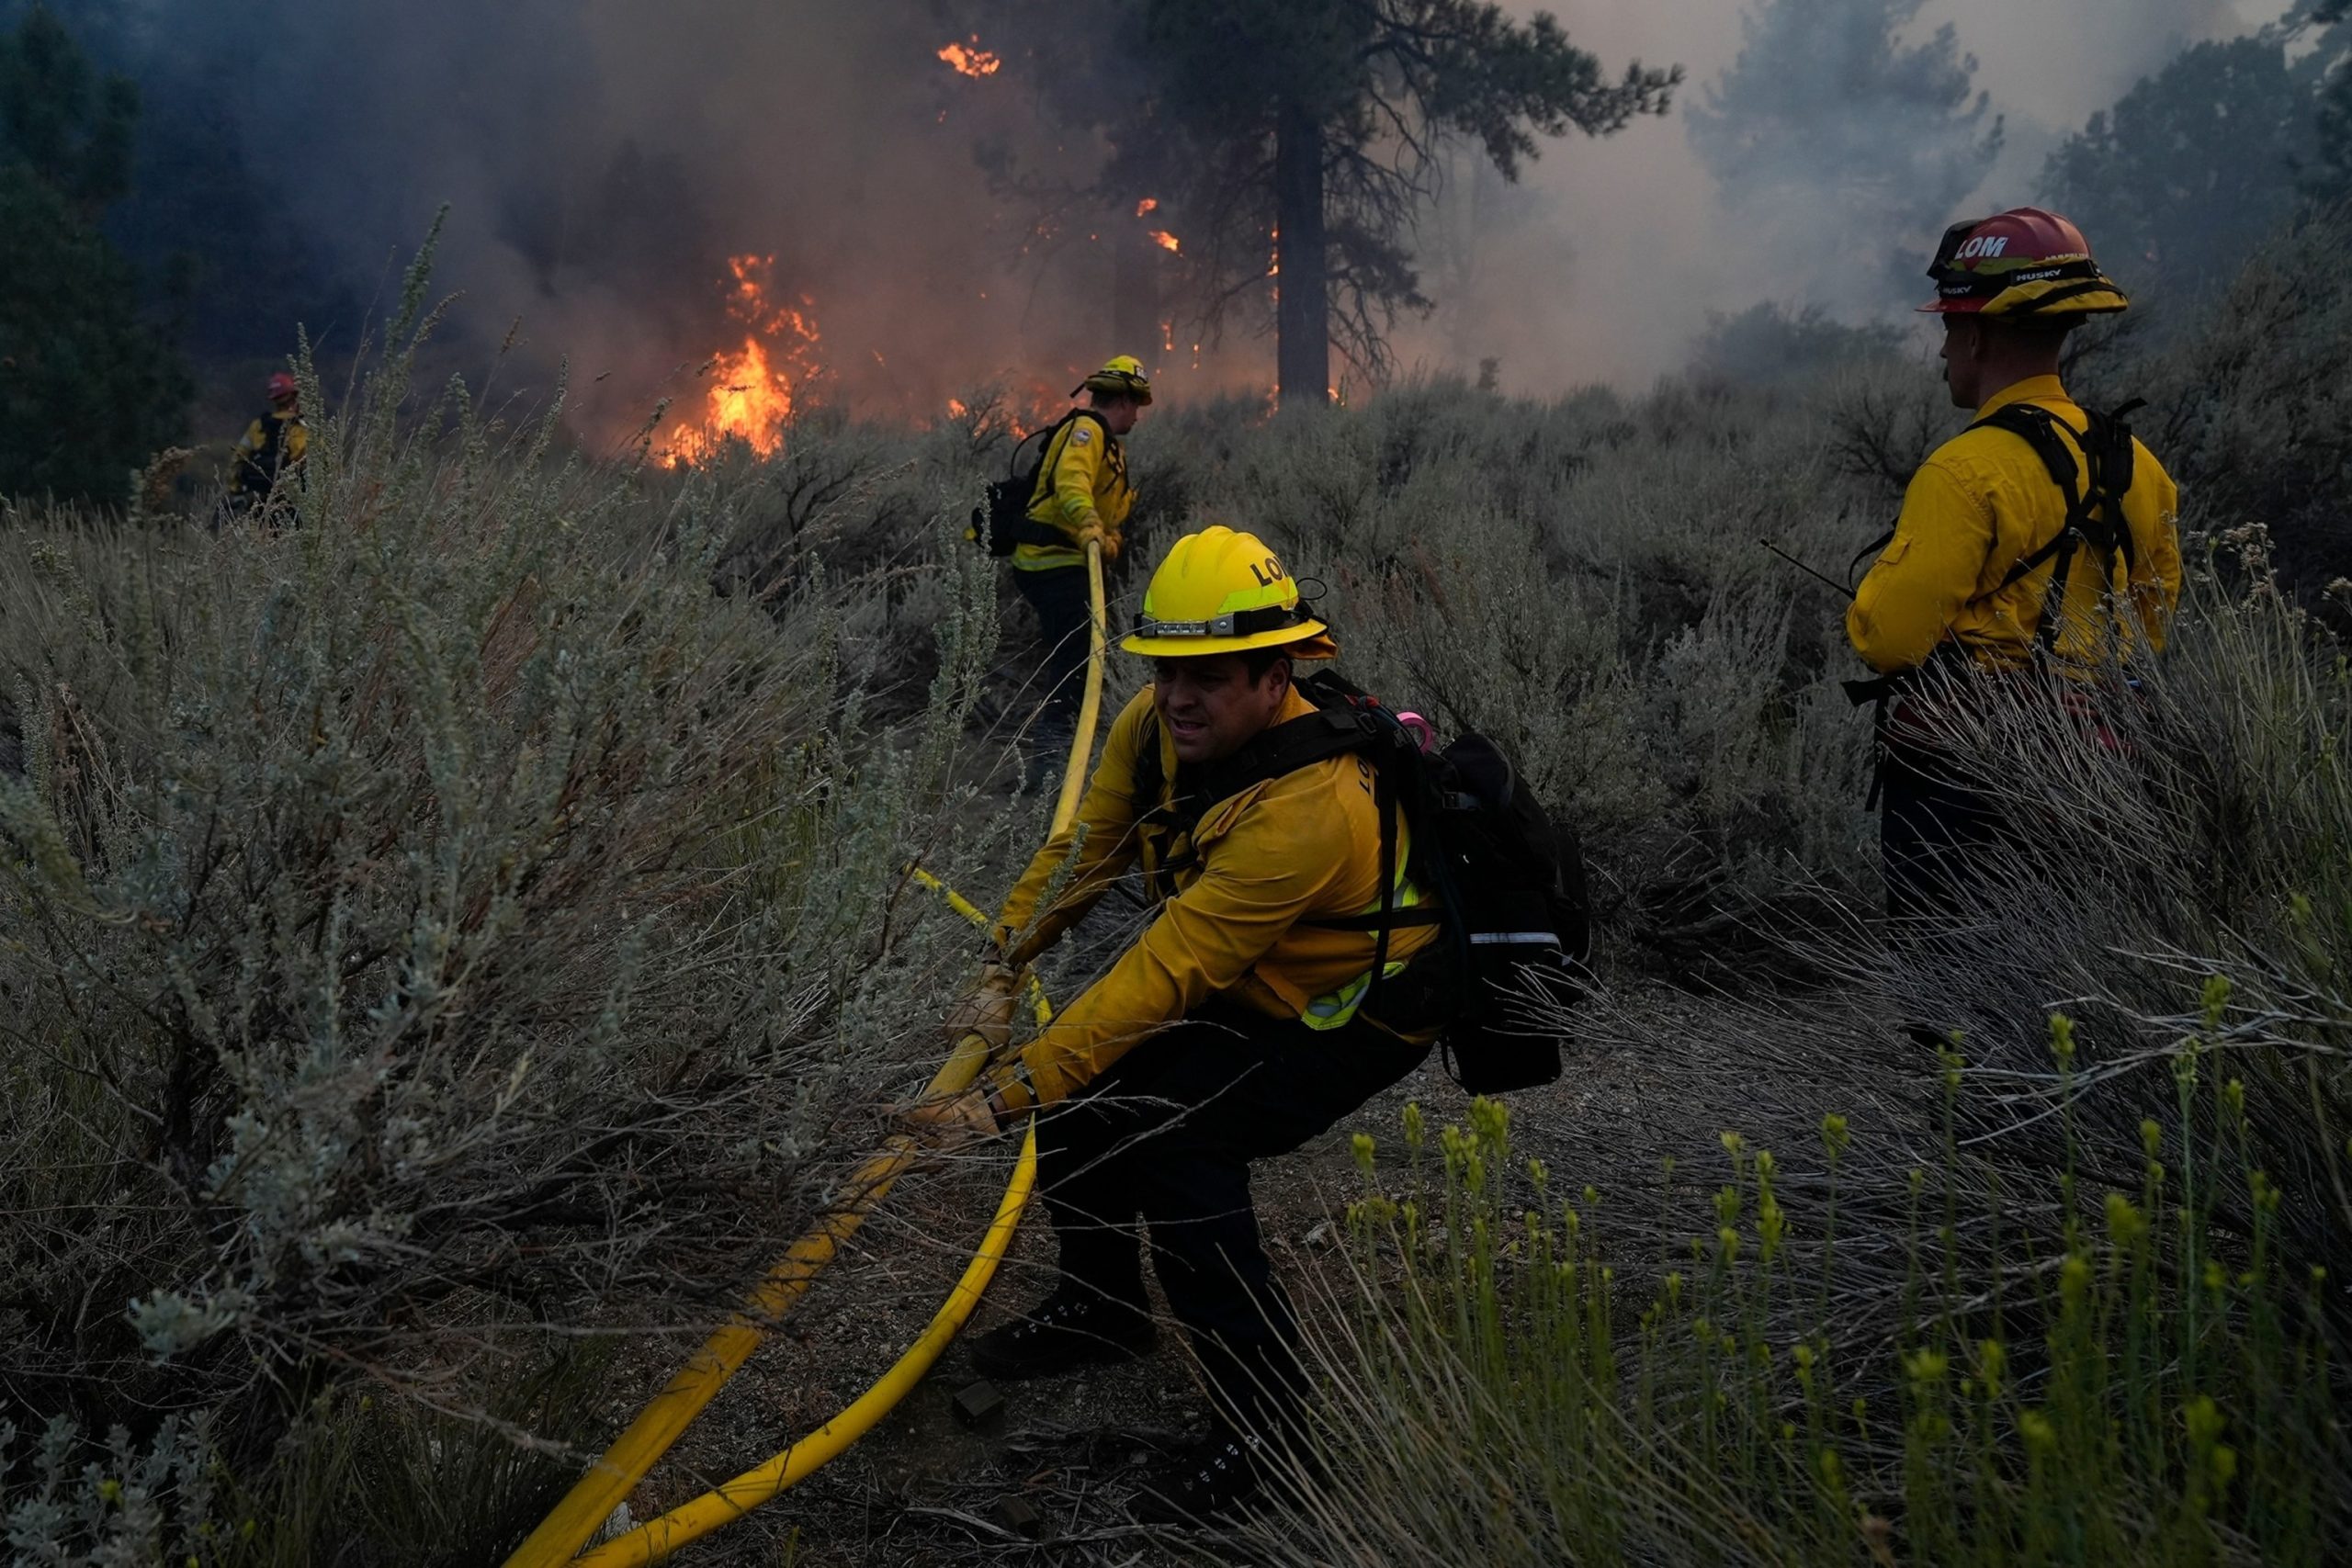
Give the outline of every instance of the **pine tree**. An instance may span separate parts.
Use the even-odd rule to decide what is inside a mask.
[[[2330,205],[2352,202],[2352,0],[2313,0],[2307,23],[2317,35],[2317,45],[2304,60],[2301,70],[2314,80],[2316,98],[2310,158],[2301,181],[2302,193],[2314,201]]]
[[[1961,51],[1949,24],[1914,44],[1904,40],[1926,0],[1762,0],[1742,17],[1744,44],[1736,62],[1687,116],[1690,141],[1735,209],[1746,216],[1772,254],[1835,269],[1843,258],[1864,257],[1864,271],[1835,281],[1870,298],[1892,298],[1945,223],[1967,215],[1955,209],[1979,185],[2004,141],[2003,124],[1973,85],[1977,61]]]
[[[1023,179],[1003,156],[989,167],[1001,188],[1028,197],[1046,229],[1076,213],[1125,222],[1148,201],[1148,223],[1182,237],[1164,285],[1170,307],[1205,336],[1236,325],[1276,332],[1279,388],[1286,399],[1323,400],[1334,346],[1358,371],[1376,378],[1389,367],[1386,333],[1402,312],[1427,309],[1410,242],[1464,148],[1511,180],[1546,137],[1614,134],[1637,116],[1664,113],[1681,72],[1631,66],[1614,80],[1545,13],[1521,23],[1480,0],[1143,0],[1089,12],[1076,27],[1065,4],[991,4],[960,13],[1015,39],[1048,126],[1098,136],[1107,155],[1084,186]]]
[[[1632,65],[1614,80],[1544,12],[1523,24],[1476,0],[1294,0],[1273,6],[1245,0],[1147,0],[1143,30],[1161,123],[1174,128],[1189,153],[1181,187],[1188,252],[1214,328],[1228,306],[1269,295],[1274,307],[1279,388],[1286,399],[1324,397],[1334,344],[1363,372],[1386,369],[1385,333],[1401,310],[1426,308],[1408,245],[1412,225],[1439,191],[1449,143],[1473,144],[1508,179],[1539,152],[1538,137],[1614,134],[1637,116],[1664,113],[1681,73]]]
[[[2042,180],[2048,200],[2084,228],[2109,272],[2129,287],[2177,294],[2227,281],[2256,242],[2290,216],[2299,203],[2298,175],[2311,162],[2314,140],[2312,95],[2299,85],[2278,38],[2256,36],[2191,46],[2139,84],[2051,155]]]
[[[7,281],[0,292],[0,493],[113,502],[126,495],[131,471],[181,431],[189,383],[176,353],[141,319],[135,274],[97,227],[107,207],[129,191],[138,101],[133,85],[120,76],[101,78],[51,12],[36,5],[12,36],[0,37],[0,277]]]

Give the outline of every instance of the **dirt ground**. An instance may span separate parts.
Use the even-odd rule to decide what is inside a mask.
[[[773,1504],[672,1560],[682,1564],[840,1564],[868,1568],[981,1562],[1143,1565],[1181,1561],[1179,1542],[1128,1524],[1122,1506],[1152,1453],[1203,1431],[1204,1403],[1165,1314],[1159,1352],[1136,1363],[1001,1388],[1002,1414],[977,1430],[955,1418],[954,1395],[976,1380],[961,1346],[953,1346],[916,1392],[860,1444]],[[629,1502],[642,1520],[759,1462],[854,1397],[920,1333],[985,1227],[1013,1152],[1009,1138],[958,1165],[913,1178],[870,1224],[849,1260],[834,1269]],[[1467,1102],[1433,1060],[1307,1146],[1256,1168],[1254,1187],[1268,1248],[1306,1311],[1316,1294],[1300,1282],[1337,1241],[1346,1203],[1363,1189],[1350,1149],[1352,1134],[1367,1130],[1393,1149],[1404,1104],[1417,1100],[1436,1124],[1461,1118]],[[1577,1130],[1607,1118],[1621,1126],[1655,1116],[1666,1139],[1660,1088],[1634,1054],[1617,1051],[1571,1060],[1560,1083],[1511,1097],[1515,1145],[1560,1169],[1575,1169]],[[1050,1281],[1054,1246],[1041,1212],[1033,1210],[967,1334],[994,1326],[1043,1295]],[[613,1398],[616,1428],[634,1411],[634,1387]],[[1007,1498],[1028,1504],[1035,1520],[1020,1522],[1003,1510]]]

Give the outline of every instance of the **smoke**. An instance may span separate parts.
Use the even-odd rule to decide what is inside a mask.
[[[1889,250],[1929,250],[1943,221],[2034,200],[2043,160],[2056,142],[2189,42],[2244,32],[2279,18],[2287,0],[1931,0],[1908,36],[1915,42],[1948,22],[1978,65],[1975,82],[2007,122],[2006,148],[1961,206],[1915,234],[1822,232],[1810,242],[1792,242],[1782,225],[1758,221],[1719,189],[1690,146],[1681,109],[1665,121],[1640,122],[1611,141],[1549,143],[1519,186],[1480,193],[1503,217],[1489,225],[1468,290],[1443,299],[1436,318],[1408,335],[1404,359],[1429,370],[1459,369],[1495,358],[1505,389],[1544,396],[1596,381],[1632,386],[1681,367],[1709,319],[1768,300],[1796,310],[1816,303],[1851,320],[1854,301],[1835,288],[1854,271],[1823,264],[1839,249],[1859,254],[1875,289]],[[1680,102],[1690,106],[1736,61],[1743,41],[1739,15],[1759,0],[1582,0],[1563,6],[1513,0],[1512,11],[1557,10],[1575,41],[1613,64],[1628,58],[1682,62],[1690,76]],[[1827,177],[1824,150],[1795,147],[1786,159],[1799,172],[1811,154]],[[1839,85],[1825,78],[1812,89],[1834,99]],[[1902,140],[1911,127],[1888,123],[1889,140]]]
[[[1036,206],[994,188],[981,160],[1010,152],[1037,179],[1080,184],[1107,150],[1046,122],[1011,43],[996,73],[967,77],[937,57],[950,31],[920,0],[683,0],[650,7],[606,0],[512,0],[494,7],[445,0],[314,0],[249,19],[250,37],[227,46],[240,73],[231,101],[251,158],[272,179],[311,243],[380,304],[437,208],[452,209],[436,281],[453,291],[447,356],[479,371],[521,323],[498,380],[509,391],[541,394],[569,362],[576,426],[594,442],[616,440],[666,396],[698,410],[711,355],[740,344],[746,327],[729,313],[730,256],[768,258],[769,303],[802,310],[819,339],[796,396],[873,412],[923,415],[985,379],[1006,378],[1025,400],[1050,401],[1112,351],[1141,354],[1175,398],[1271,382],[1270,343],[1111,342],[1115,268],[1135,264],[1133,212],[1061,211],[1041,233]],[[1555,142],[1513,186],[1467,160],[1423,238],[1425,282],[1442,307],[1399,336],[1408,367],[1469,374],[1492,358],[1506,389],[1544,395],[1598,381],[1634,384],[1680,365],[1709,311],[1809,302],[1816,273],[1744,223],[1691,152],[1679,113],[1605,140]],[[2047,148],[2183,44],[2274,20],[2282,0],[1931,0],[1920,28],[1952,22],[2009,134],[2007,149],[1969,201],[1986,208],[2029,198]],[[1687,103],[1737,57],[1742,35],[1734,0],[1554,0],[1572,38],[1615,69],[1631,58],[1688,67]],[[155,39],[221,40],[218,8],[202,0],[128,0]],[[1872,236],[1925,247],[1934,235]],[[348,349],[353,323],[326,323]]]
[[[757,257],[771,307],[800,310],[816,334],[816,374],[795,397],[901,414],[932,412],[980,381],[1009,377],[1022,399],[1057,398],[1105,356],[1113,215],[1080,213],[1039,234],[1030,207],[997,194],[976,163],[976,149],[1041,136],[1012,73],[967,79],[937,57],[948,39],[924,6],[689,0],[659,7],[524,0],[496,6],[424,0],[394,8],[361,0],[315,0],[269,16],[261,46],[235,51],[246,149],[312,240],[383,309],[403,264],[445,203],[451,212],[435,266],[435,288],[455,291],[444,358],[480,370],[520,323],[500,375],[510,390],[544,390],[568,361],[577,427],[595,440],[625,434],[665,396],[685,413],[700,408],[710,355],[740,345],[747,327],[729,313],[733,257]],[[160,0],[149,22],[157,38],[208,36],[218,17],[203,0]],[[1047,142],[1024,148],[1032,169],[1081,175],[1102,150]],[[357,323],[338,321],[334,347],[350,348]]]

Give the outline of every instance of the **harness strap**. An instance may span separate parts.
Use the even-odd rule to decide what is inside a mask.
[[[1847,680],[1841,685],[1851,705],[1874,705],[1872,723],[1874,754],[1871,783],[1864,803],[1865,811],[1876,809],[1882,797],[1886,763],[1886,732],[1891,702],[1916,678],[1913,671],[1903,671],[1867,680]]]
[[[1102,431],[1107,451],[1116,451],[1116,443],[1102,417],[1088,409],[1074,409],[1049,426],[1026,437],[1015,447],[1010,460],[1008,479],[1018,479],[1021,451],[1041,434],[1046,445],[1040,457],[1040,468],[1030,486],[1027,505],[1035,506],[1049,490],[1069,446],[1066,440],[1057,451],[1053,445],[1064,429],[1080,420],[1091,420]],[[1050,529],[1055,542],[1069,544],[1068,536]],[[1051,464],[1045,462],[1046,453],[1051,453]],[[1043,525],[1032,524],[1028,526],[1043,528]]]
[[[1003,530],[1017,543],[1050,547],[1071,547],[1070,536],[1060,529],[1024,517]]]
[[[1359,1010],[1371,1009],[1380,997],[1384,987],[1394,924],[1390,918],[1395,912],[1396,831],[1396,803],[1387,770],[1374,766],[1374,799],[1379,817],[1379,866],[1380,910],[1369,984]]]
[[[2121,418],[2143,404],[2135,400],[2110,416],[2090,413],[2088,427],[2078,438],[2085,462],[2078,464],[2059,430],[2059,416],[2038,405],[2019,402],[1996,411],[1971,428],[1998,429],[2018,436],[2032,447],[2066,502],[2064,518],[2057,536],[2014,564],[1999,585],[2005,590],[2054,559],[2034,640],[2045,652],[2054,649],[2062,626],[2075,556],[2086,545],[2098,555],[2106,592],[2113,592],[2113,564],[2120,554],[2128,579],[2136,566],[2134,543],[2120,504],[2132,481],[2133,455],[2131,435]]]
[[[1883,533],[1863,547],[1849,563],[1847,576],[1849,583],[1864,559],[1874,557],[1883,551],[1894,539],[1897,530],[1895,526],[1890,525]]]
[[[1177,795],[1165,804],[1148,807],[1136,819],[1137,826],[1165,827],[1190,839],[1209,809],[1246,789],[1338,755],[1374,750],[1383,738],[1378,725],[1360,705],[1363,694],[1331,672],[1319,672],[1298,682],[1303,692],[1318,705],[1315,712],[1272,726],[1238,752],[1205,770],[1179,770]],[[1374,796],[1379,816],[1378,870],[1381,907],[1376,914],[1299,921],[1311,929],[1369,932],[1375,937],[1370,983],[1362,1005],[1370,1008],[1385,980],[1391,936],[1397,930],[1445,923],[1442,908],[1396,908],[1398,803],[1389,772],[1374,762]],[[1136,782],[1137,798],[1156,800],[1165,785],[1155,716],[1147,716]],[[1170,858],[1154,870],[1151,888],[1162,899],[1173,896],[1175,874],[1191,861]]]

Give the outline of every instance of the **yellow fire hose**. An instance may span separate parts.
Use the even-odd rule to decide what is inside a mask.
[[[962,1278],[920,1338],[878,1382],[819,1430],[751,1472],[579,1557],[575,1556],[832,1259],[920,1154],[915,1139],[898,1135],[854,1174],[833,1208],[775,1265],[735,1319],[716,1332],[505,1562],[504,1568],[560,1568],[563,1564],[650,1564],[778,1495],[842,1451],[889,1412],[921,1380],[970,1315],[1009,1244],[1035,1176],[1034,1129],[1025,1141],[994,1221]],[[1099,720],[1105,640],[1104,591],[1099,546],[1086,547],[1091,605],[1090,650],[1082,706],[1052,818],[1053,832],[1059,833],[1074,817]],[[969,1088],[986,1064],[989,1048],[978,1035],[966,1035],[922,1093],[924,1099],[950,1099]],[[986,928],[989,916],[919,869],[914,879],[944,894],[956,912]],[[1032,977],[1033,1001],[1042,1022],[1048,1010]]]
[[[574,1568],[636,1568],[659,1562],[686,1544],[740,1517],[792,1486],[854,1444],[921,1382],[974,1310],[1008,1247],[1035,1180],[1035,1145],[1034,1129],[1027,1134],[1017,1164],[986,1237],[954,1290],[918,1340],[885,1376],[827,1424],[759,1466],[686,1504],[590,1551],[575,1561]]]

